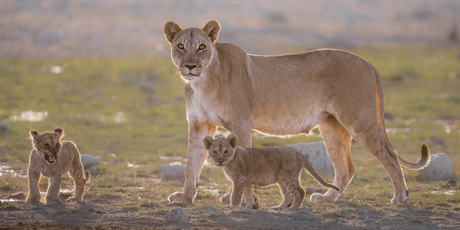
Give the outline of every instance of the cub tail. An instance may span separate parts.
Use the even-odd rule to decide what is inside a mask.
[[[304,169],[313,177],[322,185],[329,188],[333,189],[340,192],[340,190],[336,185],[328,183],[325,181],[324,180],[313,167],[310,163],[308,159],[308,156],[305,155],[300,153],[300,154],[302,157],[304,164]]]
[[[90,172],[89,171],[85,171],[85,180],[84,178],[85,184],[90,181]]]

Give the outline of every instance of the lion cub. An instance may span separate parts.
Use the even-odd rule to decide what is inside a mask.
[[[218,137],[214,139],[207,135],[203,140],[204,145],[207,150],[210,157],[217,167],[222,167],[227,177],[232,181],[231,205],[240,205],[242,195],[244,195],[247,208],[253,208],[258,206],[255,202],[251,185],[262,186],[278,183],[284,199],[280,205],[271,208],[275,210],[283,209],[296,210],[300,207],[305,195],[305,191],[300,187],[300,173],[303,168],[317,180],[321,185],[340,191],[335,185],[326,183],[308,161],[308,158],[294,149],[289,147],[271,148],[244,148],[237,146],[237,136],[232,134],[227,137]]]
[[[89,181],[89,172],[84,173],[84,169],[80,158],[80,154],[75,144],[70,141],[61,141],[61,137],[65,134],[62,128],[58,127],[52,132],[45,132],[40,134],[34,130],[29,131],[32,140],[33,148],[30,155],[28,171],[29,189],[29,193],[26,201],[31,202],[40,201],[39,182],[41,174],[49,178],[49,184],[47,193],[45,199],[47,203],[50,201],[62,202],[59,196],[61,181],[63,175],[68,172],[74,180],[75,186],[74,196],[68,199],[68,201],[72,200],[77,202],[81,202],[84,194],[85,186],[86,182]],[[83,177],[85,173],[86,178]]]

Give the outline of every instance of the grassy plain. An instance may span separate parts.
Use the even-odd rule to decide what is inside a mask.
[[[25,174],[31,147],[28,133],[31,128],[41,132],[60,126],[65,130],[65,140],[73,140],[78,146],[81,153],[102,157],[102,161],[92,175],[92,181],[88,184],[85,199],[92,203],[108,203],[121,212],[164,214],[173,207],[165,200],[170,193],[182,190],[183,182],[160,182],[160,166],[177,161],[185,165],[187,146],[187,125],[183,95],[183,83],[169,58],[106,59],[102,58],[32,59],[11,58],[0,60],[0,122],[9,123],[13,129],[8,133],[0,133],[0,147],[4,150],[0,155],[1,167],[8,166],[16,172]],[[410,161],[416,161],[420,155],[420,144],[436,134],[445,141],[447,149],[433,142],[427,142],[432,153],[447,152],[456,172],[460,170],[460,47],[430,48],[384,48],[351,49],[376,67],[383,79],[385,103],[385,111],[393,118],[385,120],[390,141],[402,157]],[[357,171],[350,185],[334,204],[317,205],[306,199],[301,209],[312,209],[316,217],[325,221],[339,219],[337,211],[344,208],[350,210],[352,217],[359,219],[363,215],[393,212],[405,207],[414,212],[441,213],[460,210],[460,193],[457,186],[450,187],[444,182],[416,182],[417,171],[404,170],[411,195],[407,203],[396,206],[388,204],[393,194],[393,188],[389,177],[381,164],[357,142],[352,144],[352,155]],[[204,166],[195,204],[184,208],[199,213],[213,208],[224,212],[243,212],[251,214],[251,210],[237,210],[221,205],[218,201],[220,196],[226,192],[231,184],[224,176],[220,168]],[[253,135],[253,147],[278,146],[322,140],[319,134],[287,138],[267,137],[259,135]],[[4,174],[0,178],[0,192],[3,197],[19,192],[27,193],[27,178]],[[255,189],[261,209],[267,209],[282,201],[277,185]],[[44,119],[36,122],[28,121],[25,111],[42,112]],[[312,178],[304,175],[302,179],[303,188],[320,187]],[[425,223],[420,217],[397,217],[401,223]],[[72,180],[67,175],[62,188],[73,189]],[[379,222],[390,225],[395,219],[384,219]],[[41,180],[42,192],[47,188],[47,180]],[[61,72],[56,75],[56,66],[61,67]],[[104,164],[111,161],[118,164]],[[13,205],[6,208],[18,208]]]

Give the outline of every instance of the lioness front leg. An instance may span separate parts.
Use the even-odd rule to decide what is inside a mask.
[[[214,137],[215,132],[217,129],[217,127],[213,125],[209,125],[208,123],[202,123],[195,121],[189,120],[189,128],[188,147],[187,162],[185,172],[185,176],[184,193],[178,192],[172,194],[168,197],[169,203],[175,200],[189,202],[193,202],[196,194],[196,188],[202,167],[207,156],[207,152],[204,147],[202,139],[206,136]]]
[[[60,203],[62,203],[62,201],[59,197],[60,188],[62,176],[61,174],[59,174],[49,177],[49,184],[47,193],[45,197],[46,203],[47,203],[50,201],[54,201]]]
[[[39,184],[40,176],[40,172],[37,172],[31,171],[29,168],[28,172],[29,192],[29,193],[26,199],[27,202],[35,202],[40,201],[41,197],[39,190]]]

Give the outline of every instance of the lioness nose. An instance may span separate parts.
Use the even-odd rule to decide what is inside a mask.
[[[190,71],[191,70],[196,67],[198,66],[195,64],[184,64],[186,68],[187,67]]]

